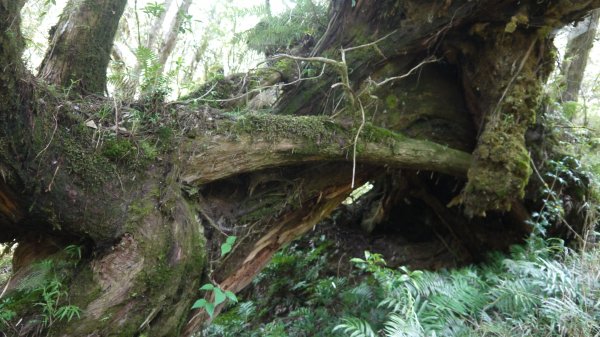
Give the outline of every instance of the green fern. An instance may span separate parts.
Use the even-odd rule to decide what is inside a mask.
[[[521,279],[517,280],[504,280],[489,292],[493,302],[487,307],[497,309],[502,313],[513,315],[530,312],[538,308],[541,304],[541,298],[538,294],[537,288],[525,279]]]
[[[342,323],[334,327],[333,331],[342,331],[350,337],[376,337],[376,335],[369,323],[362,320],[358,318],[350,317],[342,319]]]
[[[286,52],[292,46],[308,36],[317,39],[324,33],[327,25],[327,3],[324,1],[308,0],[298,0],[294,8],[275,17],[271,17],[264,20],[252,29],[241,34],[236,38],[246,41],[250,49],[270,55],[276,53]]]
[[[415,316],[412,320],[408,320],[400,315],[396,314],[391,314],[385,324],[384,331],[386,336],[391,337],[420,337],[426,335],[422,327]]]

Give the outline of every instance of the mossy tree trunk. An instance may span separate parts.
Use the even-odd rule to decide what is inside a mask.
[[[51,28],[49,40],[50,46],[40,67],[39,77],[50,83],[79,94],[103,94],[106,90],[107,79],[106,72],[109,63],[112,46],[121,16],[128,0],[69,0],[57,24]]]
[[[347,84],[339,85],[339,70],[330,70],[316,82],[305,82],[287,89],[272,115],[250,113],[237,118],[209,108],[196,108],[173,103],[139,109],[159,109],[168,128],[148,131],[143,140],[121,132],[100,142],[95,131],[84,124],[88,114],[104,108],[118,116],[122,108],[111,99],[90,97],[75,104],[26,74],[20,57],[23,43],[19,30],[19,2],[0,1],[0,87],[2,132],[0,140],[0,241],[18,243],[13,262],[14,271],[4,295],[13,299],[20,319],[6,326],[15,335],[34,335],[42,330],[54,336],[133,336],[145,333],[151,336],[191,336],[208,319],[203,311],[189,312],[200,282],[213,282],[225,290],[238,291],[248,284],[280,246],[306,232],[335,209],[355,187],[369,180],[378,184],[370,212],[362,218],[372,226],[403,217],[397,210],[416,210],[400,203],[410,199],[432,215],[426,222],[443,224],[439,229],[460,245],[466,259],[477,259],[486,249],[504,247],[525,235],[527,211],[520,202],[531,171],[523,134],[535,119],[542,84],[552,65],[550,31],[600,5],[600,1],[540,3],[536,1],[332,1],[330,27],[314,52],[340,63],[340,48],[379,42],[346,53]],[[77,93],[102,93],[106,79],[106,67],[114,34],[125,1],[71,1],[57,26],[40,77]],[[48,278],[59,280],[64,290],[60,305],[72,304],[82,309],[81,317],[66,323],[40,311],[34,296],[47,286]],[[429,56],[439,60],[400,80],[383,82],[406,73]],[[221,258],[220,245],[232,234],[239,238],[231,253]],[[82,255],[73,254],[72,244],[80,246]]]

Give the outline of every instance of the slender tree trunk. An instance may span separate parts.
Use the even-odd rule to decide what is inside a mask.
[[[159,60],[160,64],[164,67],[167,61],[174,49],[176,44],[178,35],[181,31],[182,27],[190,6],[191,6],[193,0],[183,0],[183,2],[178,9],[176,16],[168,29],[167,34],[163,41],[162,41],[159,53]]]
[[[148,33],[148,38],[146,42],[145,46],[151,49],[159,46],[155,46],[156,41],[161,35],[163,27],[167,14],[173,3],[173,0],[165,0],[163,4],[164,10],[158,18],[157,17]]]
[[[194,56],[191,61],[189,66],[187,68],[186,73],[184,77],[184,82],[190,82],[194,80],[199,66],[202,60],[204,61],[203,68],[203,77],[205,81],[205,79],[208,67],[208,62],[206,58],[206,53],[208,49],[210,36],[211,37],[214,33],[211,32],[210,25],[219,24],[215,22],[216,4],[213,4],[209,13],[208,18],[207,29],[203,32],[200,39],[194,43]]]
[[[562,74],[564,77],[565,87],[561,95],[562,102],[573,101],[577,102],[590,52],[593,46],[596,35],[598,23],[600,16],[600,10],[594,10],[583,20],[577,23],[569,33],[567,46],[562,66]]]
[[[128,0],[70,0],[56,25],[50,31],[50,46],[40,68],[39,77],[50,83],[66,88],[71,92],[81,94],[103,94],[106,89],[106,70],[109,62],[112,45],[120,19]]]
[[[147,48],[153,51],[158,50],[158,46],[156,46],[157,40],[161,36],[162,30],[167,14],[173,3],[173,0],[165,0],[163,4],[164,10],[155,20],[148,34],[148,38],[145,42],[145,44],[143,47]],[[126,87],[124,90],[128,99],[132,99],[134,98],[139,86],[141,76],[142,66],[139,62],[137,62],[129,77],[129,81],[127,81]],[[139,48],[143,46],[138,46]]]
[[[267,17],[271,17],[272,16],[271,5],[270,0],[265,0],[265,7],[267,15]]]

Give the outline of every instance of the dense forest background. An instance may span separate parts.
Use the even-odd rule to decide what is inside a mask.
[[[535,72],[502,80],[539,95],[538,116],[521,129],[520,111],[501,121],[510,126],[500,147],[511,142],[515,124],[527,146],[525,165],[531,176],[489,206],[485,194],[458,198],[465,177],[462,153],[449,148],[476,153],[484,125],[494,125],[494,118],[472,117],[481,126],[474,132],[455,114],[456,124],[441,124],[427,109],[422,116],[393,119],[385,111],[440,100],[431,109],[457,105],[451,95],[463,96],[471,113],[472,95],[479,95],[479,87],[464,94],[449,90],[455,79],[485,83],[462,57],[473,54],[473,46],[433,43],[430,35],[411,49],[418,61],[385,56],[394,49],[376,47],[395,31],[376,39],[352,38],[352,44],[374,48],[355,57],[335,54],[339,36],[331,26],[349,4],[315,0],[249,1],[128,1],[116,30],[104,86],[92,93],[71,78],[67,84],[50,80],[33,102],[58,106],[50,115],[44,140],[34,152],[34,161],[55,151],[50,145],[60,137],[61,114],[74,115],[91,149],[117,168],[106,194],[133,193],[124,208],[125,226],[113,238],[65,227],[34,197],[30,211],[35,222],[48,215],[51,231],[33,227],[35,233],[7,234],[0,266],[0,336],[75,336],[80,331],[101,331],[109,322],[132,320],[123,336],[166,336],[170,335],[299,337],[304,336],[562,336],[579,337],[600,335],[600,251],[596,245],[600,205],[600,45],[597,32],[599,10],[587,11],[547,32],[557,49],[550,51],[515,41],[514,51],[526,54],[507,67]],[[97,260],[133,241],[133,232],[145,234],[144,220],[172,200],[173,218],[192,216],[203,228],[207,255],[191,257],[203,265],[176,278],[188,285],[169,286],[171,252],[148,256],[140,270],[150,269],[124,296],[142,307],[140,317],[127,317],[127,305],[108,309],[93,320],[100,328],[76,325],[90,317],[88,312],[102,292],[78,286],[78,278],[93,284]],[[56,41],[52,39],[69,9],[68,1],[28,0],[21,10],[24,63],[30,73],[43,77]],[[270,127],[296,129],[311,144],[298,148],[300,155],[321,160],[318,148],[331,139],[312,131],[348,133],[343,156],[324,155],[353,165],[328,168],[303,159],[282,160],[258,156],[255,162],[236,161],[239,153],[255,154],[244,135],[266,132],[265,138],[272,142],[284,132]],[[449,166],[431,159],[389,168],[382,159],[361,159],[360,136],[373,143],[403,140],[371,126],[393,127],[397,122],[409,137],[445,144]],[[170,165],[187,167],[183,156],[193,157],[197,150],[181,145],[184,154],[173,155],[172,150],[190,138],[194,147],[209,151],[225,136],[247,146],[229,158],[218,150],[209,159],[230,158],[208,169],[194,161],[176,178],[158,172]],[[460,41],[460,34],[488,37],[486,29],[497,24],[501,36],[536,27],[520,9],[510,13],[508,21],[475,23],[465,31],[447,33],[448,40]],[[280,233],[271,249],[268,228],[255,235],[254,225],[301,222],[303,230]],[[308,85],[337,74],[324,68],[331,63],[347,71],[338,84]],[[181,182],[181,198],[169,196],[162,184],[170,180]],[[505,90],[501,98],[517,106],[530,98]],[[391,79],[404,81],[394,88],[404,96],[389,93],[383,84]],[[46,193],[51,191],[58,168],[45,178]],[[49,254],[41,234],[56,234]],[[312,124],[275,117],[290,112]],[[525,63],[532,50],[540,55],[537,64]],[[148,206],[146,195],[157,197],[159,206]],[[174,230],[167,240],[191,236]],[[445,40],[446,27],[432,36]],[[551,66],[541,61],[546,54],[553,56]],[[363,61],[374,56],[385,59],[379,63]],[[269,246],[265,258],[255,249]],[[246,266],[258,254],[259,266]],[[305,207],[314,203],[318,217]],[[196,164],[207,177],[192,172]],[[230,167],[242,165],[239,176]],[[235,271],[250,268],[241,278]],[[488,83],[481,91],[498,89]],[[161,188],[147,182],[155,177]],[[542,85],[527,81],[535,77]]]

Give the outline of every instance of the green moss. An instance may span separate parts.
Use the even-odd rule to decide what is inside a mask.
[[[523,198],[526,185],[532,172],[529,154],[524,144],[524,139],[517,123],[513,125],[512,133],[508,121],[497,123],[492,123],[480,138],[480,142],[474,154],[476,160],[468,173],[469,180],[464,192],[467,197],[463,200],[467,210],[473,214],[483,214],[487,210],[510,210],[513,201],[517,198]]]
[[[278,60],[273,66],[276,70],[284,74],[284,77],[289,77],[293,75],[296,71],[297,67],[297,62],[293,60],[285,58]]]
[[[366,123],[362,130],[361,137],[365,141],[377,143],[387,144],[392,146],[396,144],[396,140],[401,140],[404,136],[396,132],[392,131],[388,129],[375,126],[370,123]]]
[[[130,220],[139,221],[150,214],[154,209],[153,203],[149,200],[143,200],[138,202],[131,204],[128,209],[129,213],[128,213]]]
[[[144,159],[149,161],[153,161],[157,158],[159,153],[158,149],[147,141],[140,141],[139,143],[139,147],[143,153]]]
[[[164,253],[156,257],[156,262],[151,270],[147,270],[144,274],[144,284],[149,290],[154,291],[161,292],[161,288],[162,289],[166,287],[172,274],[176,272],[176,271],[169,267],[165,260]]]
[[[542,92],[543,70],[540,74],[540,64],[546,63],[535,57],[526,58],[518,75],[507,74],[498,78],[485,78],[481,86],[491,93],[495,88],[499,88],[501,93],[498,98],[490,96],[490,113],[474,154],[474,162],[468,173],[469,180],[463,194],[463,201],[467,213],[480,215],[489,210],[508,211],[515,200],[523,198],[525,188],[532,172],[529,154],[525,146],[525,133],[528,127],[536,121],[536,113],[539,108]],[[499,48],[514,49],[518,46],[526,46],[531,44],[534,37],[528,36],[518,30],[508,36],[502,33],[496,37]],[[497,69],[510,69],[513,65],[513,61],[507,58],[498,58],[496,54],[485,55]]]
[[[386,107],[389,109],[395,109],[398,107],[399,101],[397,96],[392,94],[386,96],[385,101]]]
[[[82,142],[76,138],[65,135],[62,144],[62,150],[66,157],[68,169],[80,176],[84,183],[89,184],[88,186],[95,187],[103,184],[114,172],[114,168],[106,159],[101,157],[91,150],[84,147]],[[60,151],[60,146],[54,150],[56,151]]]
[[[285,138],[288,136],[300,137],[312,142],[319,142],[330,136],[328,125],[333,127],[332,123],[328,123],[328,118],[324,117],[306,116],[294,116],[263,114],[248,114],[240,119],[232,125],[228,133],[235,133],[259,134],[267,140],[272,141]]]
[[[117,162],[122,161],[133,155],[135,148],[133,143],[127,139],[123,138],[118,138],[116,139],[110,139],[106,141],[104,145],[102,150],[102,154],[107,158],[113,161]]]
[[[149,199],[142,199],[136,201],[129,205],[128,210],[127,218],[124,230],[126,232],[135,233],[140,225],[141,225],[144,218],[152,214],[152,212],[155,210],[153,201]],[[150,196],[151,199],[154,196]]]
[[[173,138],[174,134],[173,130],[169,127],[165,126],[161,126],[156,132],[157,137],[158,135],[158,139],[163,146],[168,146],[171,142]]]

